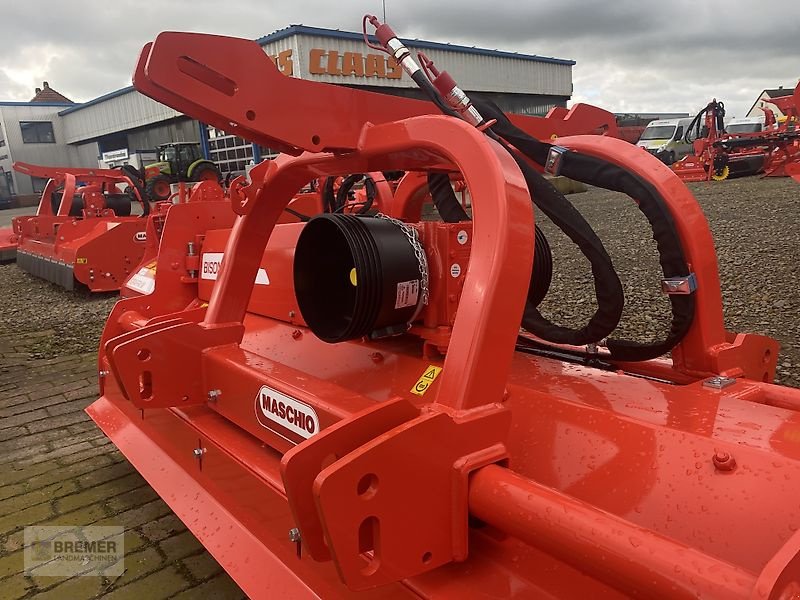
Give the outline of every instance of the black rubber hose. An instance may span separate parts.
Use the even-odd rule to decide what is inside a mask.
[[[582,328],[571,328],[557,325],[546,319],[531,302],[526,305],[523,317],[523,327],[545,340],[558,344],[583,345],[599,342],[607,338],[619,324],[624,306],[624,291],[612,261],[600,239],[585,219],[563,195],[522,157],[520,153],[544,164],[550,147],[529,136],[514,126],[496,104],[480,103],[475,105],[483,116],[497,121],[492,127],[495,133],[515,146],[519,153],[502,140],[500,142],[512,156],[523,173],[534,204],[560,229],[575,243],[591,265],[598,308],[588,322]]]
[[[552,251],[544,234],[539,228],[535,226],[535,238],[534,261],[528,294],[528,303],[535,307],[540,304],[548,292],[552,279]],[[442,220],[447,223],[454,223],[471,221],[470,217],[458,201],[447,174],[431,173],[428,177],[428,186],[435,206]]]
[[[459,202],[451,185],[449,176],[444,173],[431,173],[427,175],[428,186],[434,205],[443,221],[447,223],[454,223],[471,220],[470,218]]]
[[[598,158],[573,152],[562,154],[561,173],[565,176],[588,184],[623,193],[636,200],[637,205],[650,223],[658,249],[660,262],[665,278],[689,276],[689,270],[673,218],[660,194],[645,180],[622,168]],[[607,345],[614,359],[627,361],[646,360],[661,356],[670,350],[685,336],[693,321],[695,309],[695,299],[693,294],[685,295],[671,295],[672,322],[669,333],[663,341],[644,344],[625,340],[607,339]],[[527,135],[508,121],[498,119],[499,133],[521,151],[535,160],[545,160],[551,146]],[[499,112],[499,108],[482,107],[483,114]],[[498,118],[494,113],[491,118]]]
[[[322,193],[323,209],[327,212],[331,213],[336,212],[336,199],[334,191],[334,186],[336,177],[332,176],[325,177],[325,180],[322,189]]]
[[[357,183],[364,180],[367,200],[354,214],[366,214],[371,208],[377,193],[377,187],[372,177],[361,174],[351,174],[344,178],[336,194],[335,209],[333,212],[343,212],[348,200],[348,196],[356,182]]]
[[[698,112],[693,118],[686,130],[684,137],[684,142],[691,143],[695,140],[699,138],[700,128],[700,120],[706,112],[707,106]],[[690,134],[693,128],[695,129],[695,133],[694,137],[690,138]]]

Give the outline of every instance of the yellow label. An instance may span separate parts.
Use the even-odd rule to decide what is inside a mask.
[[[414,394],[422,396],[432,384],[443,369],[430,364],[422,375],[414,385],[410,391]]]
[[[86,264],[88,263],[88,259],[86,258],[76,258],[76,264]]]

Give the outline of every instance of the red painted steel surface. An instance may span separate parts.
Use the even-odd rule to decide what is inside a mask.
[[[206,231],[203,252],[225,253],[212,280],[193,280],[187,272],[217,258],[189,257],[179,221],[164,223],[153,293],[120,301],[111,312],[100,346],[101,398],[86,410],[251,597],[597,598],[790,598],[800,585],[800,392],[763,382],[773,376],[777,344],[768,338],[724,331],[718,277],[709,228],[690,192],[666,166],[622,141],[593,136],[564,137],[558,144],[629,168],[664,196],[698,285],[694,323],[670,360],[616,365],[606,370],[514,350],[532,266],[534,213],[521,172],[505,149],[465,122],[440,115],[404,115],[405,104],[370,107],[338,106],[339,128],[330,126],[331,112],[312,113],[307,104],[288,106],[300,86],[257,97],[240,82],[260,77],[264,57],[251,43],[195,34],[163,34],[142,53],[135,82],[142,90],[207,123],[250,121],[243,133],[293,149],[350,148],[345,154],[307,153],[263,163],[251,171],[251,183],[232,194],[232,209],[239,215],[232,228]],[[290,293],[292,243],[303,224],[278,224],[296,192],[314,178],[390,170],[460,172],[474,204],[469,258],[451,334],[437,339],[442,354],[425,342],[425,330],[439,331],[439,320],[418,322],[406,336],[325,344],[304,326]],[[420,210],[419,184],[399,185],[391,210],[406,217]],[[448,229],[422,225],[427,253],[447,248]],[[329,86],[315,85],[312,101],[324,105]],[[277,107],[284,123],[274,123],[265,106]]]
[[[15,259],[16,255],[16,250],[18,243],[18,237],[13,230],[13,226],[0,228],[0,261],[10,261]]]

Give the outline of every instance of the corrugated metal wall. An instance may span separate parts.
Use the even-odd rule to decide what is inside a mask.
[[[0,109],[0,140],[2,140],[2,146],[0,146],[0,173],[2,173],[1,178],[5,180],[5,173],[11,172],[12,158],[11,160],[10,149],[5,139],[2,111]]]
[[[172,121],[136,131],[128,132],[127,136],[128,142],[127,147],[130,151],[155,149],[159,145],[171,142],[199,142],[199,126],[197,122],[186,117],[182,117]]]
[[[39,106],[32,104],[21,106],[12,106],[6,105],[0,106],[0,113],[6,137],[6,146],[3,150],[8,149],[9,159],[1,163],[6,170],[11,170],[10,161],[17,161],[50,166],[70,165],[71,154],[70,149],[66,144],[63,120],[57,114],[66,107],[50,106]],[[52,123],[55,143],[23,143],[19,121],[47,121]],[[33,193],[33,186],[30,177],[12,171],[15,190],[17,194],[28,194]]]
[[[112,133],[140,127],[179,117],[181,114],[135,91],[132,90],[79,110],[62,115],[67,143],[74,143],[95,138]]]
[[[87,143],[71,145],[70,147],[71,155],[71,164],[75,166],[91,167],[98,165],[98,159],[100,154],[97,142],[87,142]]]
[[[446,69],[458,82],[462,89],[474,91],[499,92],[572,96],[571,66],[561,64],[498,56],[485,55],[434,49],[424,49],[425,54],[435,62],[440,69]],[[312,48],[339,51],[338,63],[341,68],[342,53],[347,52],[359,53],[363,56],[369,53],[378,54],[368,49],[359,41],[304,34],[299,34],[264,45],[265,52],[273,57],[284,50],[292,49],[293,76],[311,80],[332,83],[394,87],[415,87],[414,83],[405,75],[400,79],[321,74],[310,74],[309,69],[309,53]],[[327,55],[320,61],[323,67],[327,65]],[[413,53],[417,51],[409,46]],[[387,55],[380,55],[383,60]]]

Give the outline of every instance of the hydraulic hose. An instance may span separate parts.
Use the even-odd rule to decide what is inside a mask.
[[[650,223],[657,246],[664,278],[687,277],[690,273],[673,219],[662,197],[648,182],[624,169],[598,158],[572,152],[562,154],[561,173],[569,178],[602,188],[624,193],[637,201],[637,205]],[[605,342],[613,358],[617,360],[634,361],[648,360],[663,355],[674,347],[687,333],[693,320],[695,308],[694,294],[682,295],[670,295],[672,318],[670,330],[664,340],[645,344],[631,341],[610,338]],[[552,145],[537,140],[515,127],[496,105],[479,106],[481,113],[497,120],[494,130],[516,147],[519,151],[538,163],[543,164]],[[541,335],[534,329],[528,330],[548,341],[554,341]],[[526,308],[525,317],[530,317]],[[525,318],[522,325],[527,327]]]

